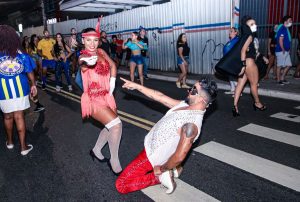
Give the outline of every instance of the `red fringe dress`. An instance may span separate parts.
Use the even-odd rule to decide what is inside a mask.
[[[116,105],[115,100],[113,95],[109,95],[110,85],[109,86],[110,72],[110,66],[107,60],[103,62],[99,62],[99,57],[103,57],[102,50],[98,49],[97,53],[98,57],[98,60],[94,68],[88,68],[85,72],[81,71],[82,75],[83,87],[83,93],[81,97],[81,101],[82,117],[88,117],[105,107],[108,107],[115,111]]]

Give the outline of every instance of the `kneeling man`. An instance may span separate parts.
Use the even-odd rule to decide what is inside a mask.
[[[167,188],[166,194],[169,194],[173,192],[176,186],[173,177],[178,177],[182,170],[181,164],[186,157],[193,144],[200,134],[203,117],[207,108],[217,96],[217,86],[215,82],[210,80],[202,80],[195,83],[193,87],[189,89],[187,97],[185,101],[177,100],[171,98],[160,92],[121,78],[125,82],[123,88],[131,90],[137,90],[150,98],[163,104],[170,109],[161,120],[157,122],[146,136],[144,142],[144,148],[141,152],[123,171],[116,181],[116,187],[118,191],[123,194],[143,189],[149,186],[155,185],[160,183]]]

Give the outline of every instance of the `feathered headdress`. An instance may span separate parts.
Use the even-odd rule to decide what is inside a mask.
[[[100,24],[101,20],[99,19],[101,19],[99,16],[98,21],[96,25],[95,30],[95,31],[88,32],[86,33],[82,33],[82,37],[84,38],[85,37],[92,36],[100,38],[100,31],[101,33],[100,28]]]

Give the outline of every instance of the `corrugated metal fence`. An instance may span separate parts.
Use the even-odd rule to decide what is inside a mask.
[[[137,31],[141,25],[148,30],[150,61],[150,68],[166,71],[174,71],[176,68],[176,43],[178,35],[183,32],[187,33],[189,45],[191,49],[191,58],[190,73],[210,73],[215,58],[221,58],[222,45],[227,41],[227,31],[230,26],[230,18],[231,14],[230,7],[231,0],[173,0],[170,2],[146,7],[142,7],[107,16],[103,20],[101,28],[106,31],[109,35],[118,33],[122,33],[123,39],[129,37],[130,32]],[[86,20],[71,20],[54,24],[48,27],[49,31],[53,34],[59,32],[63,34],[69,34],[72,27],[81,30],[88,27],[94,27],[97,19],[90,19]],[[36,28],[29,28],[24,30],[23,34],[28,36],[34,33],[42,36],[43,27]]]
[[[187,33],[188,41],[191,51],[190,60],[191,58],[190,72],[200,74],[212,73],[212,68],[222,55],[222,50],[223,46],[228,40],[228,30],[231,24],[231,15],[232,17],[231,4],[232,0],[173,0],[170,2],[146,7],[142,7],[108,16],[106,16],[101,24],[101,29],[106,31],[109,35],[121,33],[124,39],[127,39],[132,31],[138,31],[140,25],[148,30],[150,61],[150,68],[166,71],[174,71],[176,68],[176,43],[178,35],[183,32]],[[298,5],[298,9],[293,12],[295,22],[299,23],[299,0],[241,0],[240,5],[240,15],[248,14],[252,16],[256,19],[259,26],[259,35],[261,42],[262,53],[266,53],[266,42],[268,37],[268,33],[276,20],[282,17],[280,2],[286,1],[291,2],[287,7],[291,9]],[[97,19],[89,19],[85,20],[71,20],[54,24],[48,27],[49,31],[53,34],[58,32],[68,35],[72,27],[81,30],[88,27],[94,27],[96,23]],[[23,34],[28,36],[34,33],[42,36],[43,27],[25,29]],[[295,40],[293,40],[293,49],[296,45]],[[293,54],[293,60],[295,64],[295,54]]]

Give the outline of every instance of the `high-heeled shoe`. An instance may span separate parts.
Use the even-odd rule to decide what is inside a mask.
[[[90,152],[89,153],[92,158],[93,162],[96,158],[99,162],[104,163],[109,161],[110,160],[104,157],[104,159],[99,159],[95,154],[92,149],[91,151],[90,149]]]
[[[115,176],[119,176],[122,172],[122,170],[119,172],[115,172],[112,168],[110,161],[109,159],[107,162],[107,164],[108,166]]]
[[[240,114],[237,110],[235,106],[233,106],[232,109],[233,117],[241,116],[240,115]]]
[[[263,107],[258,107],[254,104],[256,103],[253,103],[253,107],[254,111],[258,110],[260,111],[264,111],[268,108],[264,105],[261,106]]]

